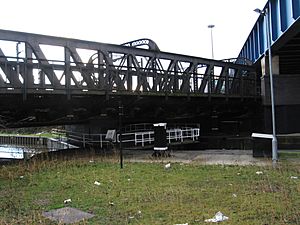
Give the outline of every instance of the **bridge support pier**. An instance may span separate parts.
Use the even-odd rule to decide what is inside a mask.
[[[274,87],[275,103],[276,125],[276,132],[279,134],[296,133],[300,133],[300,94],[299,90],[300,84],[300,74],[289,74],[291,75],[283,74],[274,74],[273,77]],[[262,101],[264,112],[264,120],[265,132],[269,133],[272,131],[271,120],[271,112],[270,89],[270,83],[269,76],[263,76],[261,80],[262,94]]]
[[[285,74],[281,72],[282,68],[280,66],[280,58],[277,54],[272,57],[273,84],[274,86],[275,109],[276,129],[276,133],[281,134],[296,133],[300,133],[300,94],[299,90],[300,84],[300,74]],[[261,66],[261,92],[263,111],[264,128],[265,132],[270,133],[272,132],[271,111],[270,84],[270,80],[268,67],[269,67],[268,57],[266,56],[260,60]]]

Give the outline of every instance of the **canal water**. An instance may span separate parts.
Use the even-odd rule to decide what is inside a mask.
[[[19,147],[17,147],[6,145],[0,145],[0,159],[23,159],[24,157],[24,153],[25,151],[26,153],[27,149]]]
[[[35,149],[27,147],[21,147],[17,146],[7,145],[2,144],[1,146],[0,144],[0,160],[13,159],[23,159],[26,157],[31,157],[34,155],[43,151],[45,151],[45,148],[40,148],[42,149],[37,148]]]
[[[71,145],[65,142],[59,141],[55,139],[48,138],[46,144],[47,145],[25,146],[19,146],[8,144],[0,144],[0,160],[19,159],[30,158],[35,155],[43,152],[56,151],[60,149],[78,148],[77,146]]]

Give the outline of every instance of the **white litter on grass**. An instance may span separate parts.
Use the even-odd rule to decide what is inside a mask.
[[[89,163],[94,163],[94,161],[92,160],[90,160]]]
[[[109,202],[109,205],[114,206],[115,204],[113,202]]]
[[[21,179],[22,179],[25,177],[23,176],[18,177]]]
[[[171,168],[171,164],[169,163],[165,165],[164,168],[166,169],[170,169]]]
[[[127,217],[130,219],[134,219],[136,217],[132,216]]]
[[[298,179],[298,177],[296,176],[292,176],[289,178],[294,179]]]
[[[64,199],[64,204],[67,204],[72,202],[72,200],[70,199],[66,199],[65,201]]]
[[[100,182],[96,181],[93,183],[98,186],[102,185],[101,184]]]
[[[131,179],[128,179],[126,180],[131,181]]]
[[[174,224],[177,225],[188,225],[188,223],[183,223],[185,224]]]
[[[237,196],[236,194],[232,194],[232,195],[235,199]]]
[[[263,172],[261,171],[257,171],[256,174],[259,175],[263,174]]]
[[[229,219],[230,218],[224,215],[220,211],[216,213],[214,217],[210,219],[206,219],[205,222],[212,222],[216,223],[217,222],[221,222]]]

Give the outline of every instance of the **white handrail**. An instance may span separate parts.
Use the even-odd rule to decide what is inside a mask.
[[[197,140],[200,135],[200,128],[184,127],[182,128],[174,128],[166,130],[167,136],[167,140],[169,144],[173,142],[184,142],[187,138],[193,141]],[[131,143],[135,146],[141,145],[143,148],[147,144],[152,144],[154,141],[154,133],[153,129],[148,131],[140,131],[134,132],[122,133],[122,143]],[[104,139],[106,134],[97,134],[75,133],[75,132],[68,135],[68,139],[82,143],[85,148],[86,145],[99,143],[99,144],[102,149],[104,143],[108,143],[109,141]],[[119,134],[117,133],[116,142],[120,142]]]

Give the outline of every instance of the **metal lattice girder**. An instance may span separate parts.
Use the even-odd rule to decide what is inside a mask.
[[[280,74],[299,74],[300,72],[299,62],[300,58],[300,6],[300,0],[268,0],[268,1],[263,9],[261,14],[258,18],[246,41],[239,54],[240,58],[244,57],[255,63],[264,55],[268,52],[268,39],[269,31],[266,30],[269,23],[271,32],[270,34],[272,49],[272,55],[275,56],[275,55],[279,56],[280,68]]]
[[[98,94],[119,92],[123,94],[133,94],[188,95],[250,96],[257,97],[254,67],[221,61],[164,52],[159,51],[158,47],[153,49],[144,49],[125,46],[108,44],[72,39],[25,33],[4,30],[0,30],[0,40],[24,44],[25,48],[24,57],[5,55],[0,47],[0,66],[2,70],[0,78],[0,86],[2,93],[8,90],[25,94],[42,92],[46,90],[51,90],[53,94],[58,93],[64,93],[70,95],[87,93]],[[43,45],[61,47],[64,53],[64,60],[47,59],[45,50],[40,47]],[[90,59],[84,61],[83,56],[78,53],[81,48],[89,52],[84,56]],[[33,82],[37,79],[38,75],[38,82]]]

